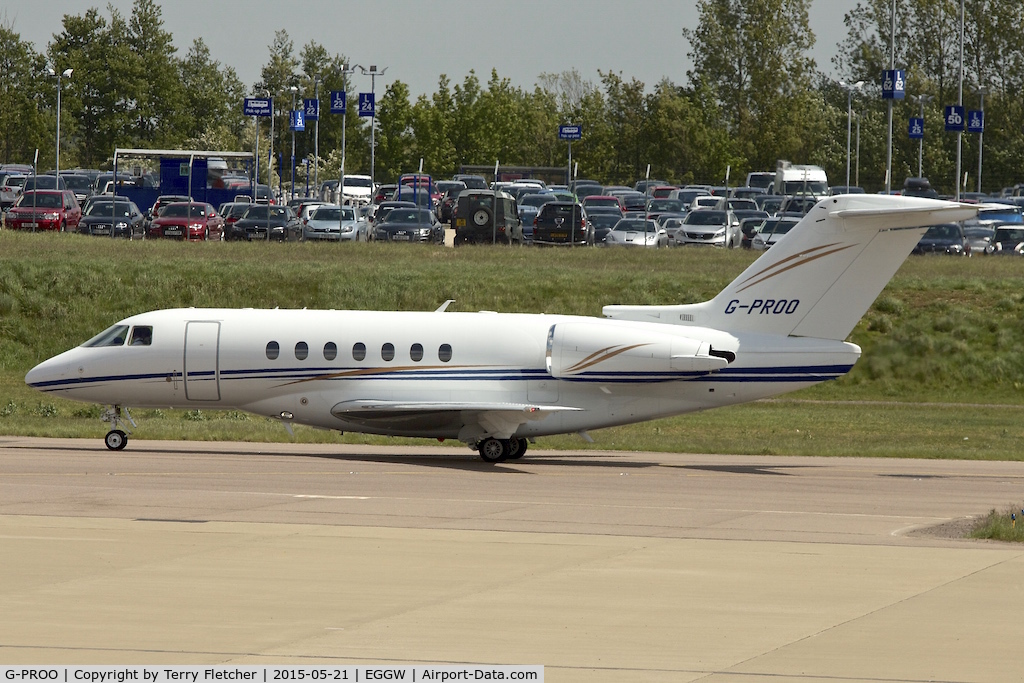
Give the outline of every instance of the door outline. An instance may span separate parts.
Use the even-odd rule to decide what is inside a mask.
[[[184,350],[183,373],[186,399],[190,401],[220,401],[219,378],[219,343],[220,323],[213,321],[190,321],[186,323]]]

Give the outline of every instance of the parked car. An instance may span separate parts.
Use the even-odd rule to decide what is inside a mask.
[[[147,230],[147,236],[151,238],[160,238],[179,239],[188,241],[213,240],[220,241],[224,239],[224,231],[225,221],[210,204],[201,202],[176,202],[164,206],[160,211],[159,216],[151,221]]]
[[[620,219],[606,236],[604,242],[606,246],[633,246],[659,248],[668,245],[667,233],[664,229],[660,229],[655,221],[643,219]]]
[[[440,222],[450,224],[452,220],[452,213],[459,194],[467,188],[465,184],[461,181],[439,181],[438,186],[444,188],[442,196],[436,208],[436,214]]]
[[[367,222],[358,220],[354,207],[326,204],[317,207],[303,227],[303,239],[313,241],[367,241]]]
[[[2,184],[0,184],[0,209],[5,210],[14,205],[21,193],[27,176],[16,174],[9,174],[4,177]]]
[[[73,193],[68,190],[35,190],[22,193],[12,208],[7,211],[6,218],[7,226],[12,229],[65,231],[76,229],[81,218],[81,210]]]
[[[78,233],[86,235],[110,237],[113,230],[113,237],[132,239],[140,239],[145,238],[144,217],[141,211],[135,203],[120,196],[115,200],[108,196],[92,201],[84,211],[78,226]]]
[[[68,189],[67,185],[63,176],[58,179],[57,176],[51,175],[27,176],[22,187],[23,192],[35,190],[64,190]]]
[[[396,184],[380,184],[374,194],[372,203],[378,205],[391,200],[394,193],[398,190],[399,186]]]
[[[265,240],[269,239],[283,242],[296,239],[301,235],[301,223],[293,210],[286,206],[281,205],[253,204],[246,212],[243,217],[230,226],[226,234],[226,239],[239,240]]]
[[[533,239],[533,222],[541,207],[545,204],[551,201],[556,201],[556,195],[550,191],[542,194],[528,194],[521,197],[517,202],[518,212],[522,227],[524,242],[531,243]],[[616,215],[621,216],[621,212],[615,207]]]
[[[625,207],[623,202],[618,196],[604,195],[592,195],[584,198],[581,203],[584,208],[589,211],[591,208],[599,206],[608,207],[613,207],[619,210],[620,214],[624,211]]]
[[[657,220],[657,218],[663,214],[680,214],[686,211],[682,201],[678,199],[660,198],[656,198],[648,201],[645,209],[647,217],[652,220]]]
[[[487,180],[481,176],[469,174],[456,174],[453,178],[453,180],[460,181],[464,183],[467,189],[488,189]]]
[[[1020,255],[1024,255],[1024,225],[1018,224],[1004,224],[996,227],[992,240],[984,253],[994,255],[1003,255],[1007,254]]]
[[[751,248],[756,251],[766,251],[774,245],[798,223],[799,219],[784,217],[776,217],[765,220],[754,235],[751,241]]]
[[[741,240],[741,234],[739,230],[739,223],[734,214],[730,211],[707,209],[691,210],[684,219],[681,228],[675,232],[675,246],[708,245],[730,248],[739,247]]]
[[[928,254],[933,253],[963,256],[969,256],[971,252],[969,243],[965,236],[963,228],[959,223],[948,223],[930,226],[914,248],[912,254]]]
[[[411,202],[401,201],[393,201],[389,200],[375,207],[370,218],[370,239],[373,239],[374,233],[374,227],[385,219],[388,213],[395,208],[417,208],[417,206]]]
[[[622,218],[620,213],[604,212],[592,213],[588,212],[588,219],[594,232],[594,243],[598,246],[605,246],[605,241],[608,234]]]
[[[381,223],[376,224],[374,238],[383,241],[434,243],[444,244],[444,230],[443,226],[429,209],[415,207],[411,208],[399,207],[391,210]]]
[[[70,173],[61,173],[61,177],[67,189],[73,191],[80,205],[86,200],[91,193],[92,180],[84,174]]]
[[[504,244],[524,242],[523,229],[516,203],[508,193],[502,191],[480,190],[466,190],[460,193],[453,215],[453,222],[455,229],[454,244],[457,246],[470,243],[489,244],[493,242]]]
[[[151,221],[159,216],[160,210],[164,207],[172,203],[188,202],[191,201],[191,197],[183,195],[160,195],[149,209],[144,212],[144,219],[146,230],[148,232]]]
[[[964,235],[972,254],[983,254],[991,243],[996,229],[990,225],[969,225],[965,224],[963,227]]]
[[[556,201],[543,204],[534,221],[534,244],[552,244],[577,246],[594,244],[594,236],[592,226],[587,222],[586,213],[581,204],[574,202],[566,202]]]
[[[225,224],[225,233],[229,232],[230,226],[241,218],[252,204],[251,202],[236,202],[223,203],[218,209],[218,213],[224,218]]]

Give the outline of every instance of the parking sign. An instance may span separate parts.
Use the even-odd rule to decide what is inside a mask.
[[[300,109],[291,111],[290,124],[290,129],[294,131],[305,131],[305,114],[304,110]]]
[[[905,72],[902,70],[883,70],[882,93],[883,99],[905,99]]]
[[[338,91],[331,91],[330,110],[332,114],[345,114],[347,102],[346,95],[346,91],[342,90]]]
[[[582,134],[582,128],[578,125],[559,125],[559,138],[563,140],[581,140]]]
[[[984,112],[981,110],[972,110],[967,112],[967,133],[984,133]]]
[[[271,116],[272,102],[272,98],[244,98],[243,114],[246,116],[254,116],[267,117]]]
[[[303,101],[304,105],[305,119],[314,121],[318,120],[319,108],[319,100],[314,98],[312,99],[304,99]]]
[[[965,119],[963,106],[955,105],[949,105],[944,108],[945,130],[951,132],[962,132],[964,128],[964,123]]]
[[[359,93],[358,100],[359,116],[364,117],[371,117],[375,116],[375,98],[374,93]]]
[[[911,117],[909,121],[908,131],[910,139],[923,139],[924,135],[924,119],[919,117]]]

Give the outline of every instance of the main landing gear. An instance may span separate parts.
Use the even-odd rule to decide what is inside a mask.
[[[112,428],[105,436],[104,441],[107,448],[111,450],[123,450],[127,444],[130,431],[127,426],[126,421],[134,427],[138,427],[130,415],[127,408],[123,408],[119,405],[113,405],[106,409],[101,417],[102,421],[110,424]]]
[[[528,440],[521,437],[514,437],[510,439],[499,439],[488,437],[477,444],[477,450],[484,461],[492,463],[521,458],[526,453],[528,446]]]

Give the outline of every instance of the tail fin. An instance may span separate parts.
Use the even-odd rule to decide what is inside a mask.
[[[605,306],[602,313],[611,318],[710,327],[732,332],[745,332],[844,340],[899,268],[929,225],[966,219],[976,215],[977,206],[913,197],[874,195],[841,195],[821,200],[785,237],[757,260],[710,302],[673,306]]]

